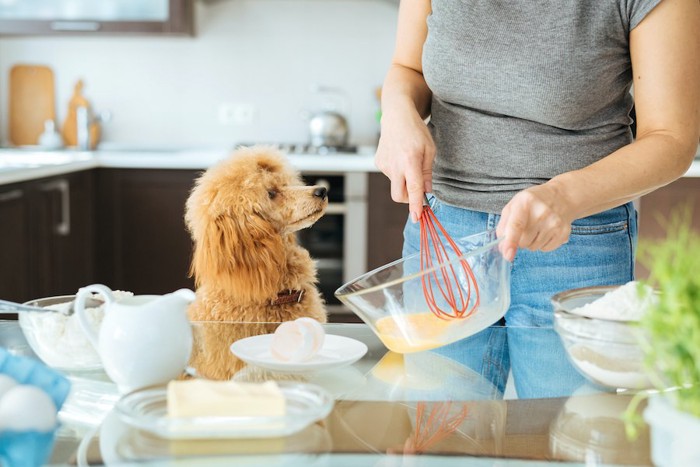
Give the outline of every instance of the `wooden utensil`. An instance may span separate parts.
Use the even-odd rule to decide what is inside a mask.
[[[11,67],[9,81],[9,142],[15,146],[34,145],[38,144],[39,137],[43,131],[46,120],[55,120],[55,105],[54,76],[52,70],[46,66],[21,64]]]

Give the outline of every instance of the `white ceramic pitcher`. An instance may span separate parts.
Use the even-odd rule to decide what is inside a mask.
[[[194,300],[196,294],[188,289],[181,289],[167,295],[141,295],[115,300],[110,288],[100,284],[95,284],[80,289],[76,295],[75,308],[81,327],[100,356],[105,372],[118,385],[120,392],[124,393],[152,385],[164,384],[180,375],[188,363],[192,347],[192,331],[186,312],[188,304]],[[99,293],[105,300],[105,315],[98,333],[86,316],[85,301],[93,293]]]

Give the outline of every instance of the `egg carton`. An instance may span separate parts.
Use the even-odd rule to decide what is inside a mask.
[[[22,356],[13,355],[4,348],[0,348],[0,373],[11,377],[21,384],[37,386],[49,395],[58,409],[63,405],[70,391],[70,382],[64,376],[35,359]],[[0,464],[15,467],[30,467],[42,465],[47,461],[51,454],[55,438],[55,430],[47,432],[28,431],[24,432],[6,431],[0,432]]]

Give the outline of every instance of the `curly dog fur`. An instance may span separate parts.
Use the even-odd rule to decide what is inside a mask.
[[[230,157],[207,170],[197,181],[187,201],[185,219],[194,243],[191,273],[195,279],[197,299],[189,308],[190,319],[195,323],[195,345],[191,364],[202,376],[218,379],[228,378],[241,366],[230,353],[228,348],[233,341],[249,335],[273,332],[275,325],[266,325],[308,316],[325,323],[326,314],[323,302],[316,286],[316,268],[308,252],[297,243],[295,231],[311,226],[323,215],[328,203],[325,189],[317,186],[306,186],[281,152],[269,147],[255,146],[236,150]],[[278,293],[289,290],[304,291],[299,302],[272,304]],[[257,323],[244,325],[207,323],[223,321]]]

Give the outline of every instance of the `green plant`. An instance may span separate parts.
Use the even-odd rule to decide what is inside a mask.
[[[663,393],[678,410],[700,417],[700,235],[692,229],[692,211],[690,206],[683,206],[673,211],[667,223],[667,231],[665,239],[640,241],[639,248],[639,260],[650,272],[649,280],[641,281],[659,291],[658,303],[651,307],[639,323],[643,336],[640,341],[645,354],[645,366],[656,388]],[[645,394],[634,398],[627,411],[628,432],[633,433],[635,422],[640,421],[636,406],[645,398]]]

